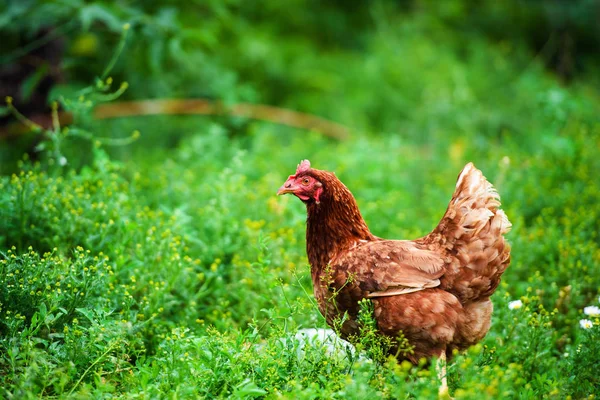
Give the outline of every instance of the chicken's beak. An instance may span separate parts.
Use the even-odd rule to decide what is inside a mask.
[[[277,195],[281,195],[290,193],[294,193],[294,191],[298,188],[294,186],[294,177],[290,176],[286,182],[278,189],[277,194]]]
[[[290,193],[294,193],[292,192],[294,191],[288,188],[286,188],[283,186],[279,188],[277,192],[277,195],[281,195]]]
[[[286,187],[286,184],[284,184],[278,189],[277,194],[277,195],[281,195],[290,193],[294,193],[294,188],[290,187],[292,186]]]

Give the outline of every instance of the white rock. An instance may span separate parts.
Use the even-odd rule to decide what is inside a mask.
[[[337,358],[347,358],[349,353],[355,356],[356,350],[353,345],[337,336],[337,334],[331,329],[310,328],[299,330],[293,337],[298,343],[298,347],[297,349],[299,358],[304,358],[306,345],[320,347],[329,356]]]

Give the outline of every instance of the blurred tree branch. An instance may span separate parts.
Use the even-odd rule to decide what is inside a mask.
[[[343,125],[314,115],[262,104],[241,103],[230,105],[223,104],[222,102],[203,99],[155,99],[123,102],[115,102],[108,104],[101,104],[95,107],[93,113],[94,118],[101,120],[106,119],[155,115],[219,115],[249,118],[307,130],[314,130],[326,136],[341,140],[346,139],[349,135],[348,128]],[[4,139],[29,132],[30,128],[18,122],[14,122],[0,129],[0,139]],[[52,123],[50,114],[40,114],[29,117],[31,121],[43,127],[50,126]],[[70,125],[73,121],[72,113],[63,111],[58,114],[61,125]]]

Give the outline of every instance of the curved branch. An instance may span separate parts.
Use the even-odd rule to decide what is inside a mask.
[[[314,115],[262,104],[240,103],[229,106],[224,104],[220,101],[214,101],[203,99],[152,99],[146,100],[107,103],[96,106],[93,112],[94,119],[110,119],[128,117],[156,115],[218,115],[242,117],[264,121],[307,130],[314,130],[326,136],[341,140],[346,139],[349,135],[348,128],[342,125]],[[15,124],[11,124],[0,130],[0,138],[5,138],[28,132],[29,130]],[[61,125],[71,124],[73,120],[72,114],[67,112],[60,112],[59,117]],[[50,119],[47,115],[31,116],[31,120],[45,127]]]

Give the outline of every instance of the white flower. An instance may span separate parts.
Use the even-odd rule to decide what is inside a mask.
[[[523,304],[521,300],[516,300],[509,302],[508,307],[510,310],[519,309],[521,308]]]
[[[592,321],[591,321],[587,319],[581,319],[579,322],[580,326],[584,329],[590,329],[593,325]]]
[[[591,316],[600,316],[600,308],[597,306],[589,306],[584,308],[584,314]]]
[[[61,156],[58,161],[59,165],[64,166],[66,165],[68,161],[67,160],[64,156]]]

